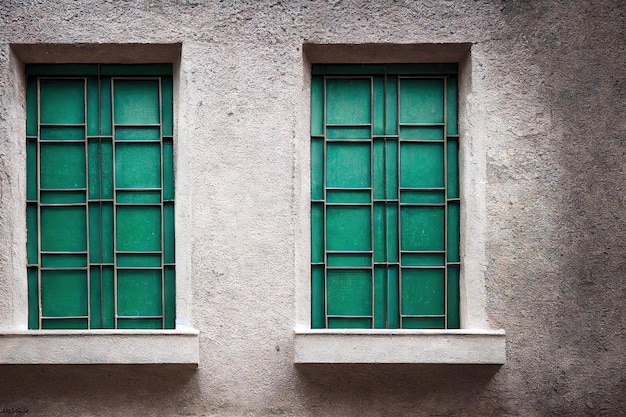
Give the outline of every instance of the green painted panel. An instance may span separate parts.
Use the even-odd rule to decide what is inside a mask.
[[[397,203],[386,203],[386,220],[387,242],[387,262],[399,262],[399,238],[398,207]]]
[[[162,106],[162,120],[163,136],[173,136],[173,81],[171,77],[162,77],[161,80]]]
[[[32,204],[28,203],[26,208],[27,230],[27,262],[32,265],[38,263],[38,209],[36,204]]]
[[[117,126],[115,129],[115,139],[123,141],[125,140],[132,141],[156,141],[160,140],[161,134],[160,127],[125,127]]]
[[[88,155],[87,159],[88,167],[88,188],[89,194],[88,198],[92,200],[99,199],[101,186],[100,169],[101,164],[100,155],[100,147],[98,139],[90,139],[88,142]]]
[[[384,140],[377,139],[373,143],[373,193],[374,199],[385,199],[385,186],[386,188],[385,179],[385,144]]]
[[[115,179],[117,188],[161,188],[161,167],[160,155],[161,153],[160,144],[154,143],[147,143],[143,144],[135,143],[117,143],[115,151]]]
[[[160,124],[160,109],[159,82],[156,80],[134,80],[118,79],[113,81],[113,97],[114,119],[115,124]]]
[[[402,142],[400,152],[400,186],[404,188],[435,187],[444,187],[444,178],[443,143],[420,143]]]
[[[80,255],[70,255],[48,254],[42,254],[41,266],[45,268],[64,268],[83,267],[87,267],[87,259],[86,255],[78,254]]]
[[[26,67],[26,74],[30,75],[51,76],[81,76],[98,75],[98,64],[28,64]]]
[[[42,322],[42,329],[46,330],[69,329],[88,329],[88,321],[85,317],[85,319],[47,319],[49,320],[44,319]]]
[[[324,267],[320,265],[313,265],[311,268],[311,328],[326,328],[325,317],[325,290]]]
[[[56,127],[45,126],[40,128],[40,139],[43,141],[70,141],[85,140],[85,128],[81,126],[79,127],[74,126]]]
[[[119,268],[130,267],[162,267],[161,254],[138,254],[132,253],[134,254],[117,253],[117,265]]]
[[[412,190],[408,191],[400,191],[400,201],[403,203],[423,203],[421,204],[435,203],[435,204],[439,203],[443,204],[445,201],[445,193],[443,190],[439,191],[427,191]]]
[[[448,135],[458,135],[458,108],[457,79],[453,77],[447,78],[446,97],[446,126]]]
[[[114,263],[114,251],[113,218],[113,204],[105,202],[101,204],[102,216],[102,228],[101,232],[102,252],[102,262],[107,263]]]
[[[371,243],[371,208],[368,206],[332,206],[327,208],[326,213],[326,238],[328,250],[343,250],[347,251],[354,250],[372,250]]]
[[[102,327],[110,329],[115,327],[115,313],[114,272],[113,267],[102,267],[101,270],[102,288],[101,292],[102,296]]]
[[[326,78],[326,124],[367,124],[371,123],[372,116],[371,111],[372,102],[371,97],[372,91],[372,81],[368,78]]]
[[[43,124],[81,124],[85,122],[85,80],[81,79],[40,79],[40,122]]]
[[[160,207],[124,206],[118,206],[117,210],[116,223],[117,227],[116,234],[117,251],[161,251],[161,212]]]
[[[328,319],[328,328],[334,329],[357,328],[372,328],[372,318],[348,318],[336,317],[332,317]]]
[[[89,261],[92,263],[102,263],[101,254],[102,246],[101,248],[102,212],[102,206],[98,203],[89,203],[88,207],[89,223]]]
[[[399,293],[400,295],[399,286],[399,272],[398,267],[394,265],[387,266],[387,328],[400,328]]]
[[[164,248],[164,257],[165,263],[175,263],[175,211],[173,203],[165,203],[163,207]]]
[[[374,77],[373,82],[373,108],[374,106],[373,129],[374,135],[385,135],[385,82],[384,77],[380,76],[378,77]]]
[[[447,240],[448,262],[459,262],[460,260],[459,246],[460,238],[460,207],[458,203],[451,202],[448,206],[447,233]]]
[[[371,195],[369,190],[353,190],[346,189],[342,190],[327,190],[327,203],[371,203]]]
[[[401,208],[401,250],[420,251],[437,251],[444,250],[444,207],[409,207],[405,206]]]
[[[89,320],[91,328],[102,328],[102,310],[101,275],[99,267],[92,267],[89,269],[90,291],[89,295],[90,309],[90,316]]]
[[[363,270],[329,270],[327,273],[327,311],[329,315],[368,316],[372,314],[372,275],[371,271]]]
[[[311,142],[311,200],[322,200],[324,197],[324,193],[323,189],[324,183],[324,142],[320,139],[312,139]]]
[[[40,204],[63,204],[86,203],[86,198],[85,191],[44,191],[42,190],[40,194]]]
[[[400,78],[399,85],[400,123],[444,123],[444,83],[443,79],[404,79]]]
[[[397,90],[397,77],[389,76],[388,75],[386,83],[386,90],[387,94],[386,99],[386,107],[385,130],[387,135],[398,135],[398,113]]]
[[[401,261],[402,266],[441,266],[445,264],[445,254],[419,253],[406,253],[402,254]]]
[[[28,329],[39,329],[39,294],[38,271],[37,269],[32,267],[27,269],[28,302]]]
[[[326,127],[327,140],[371,140],[371,127]]]
[[[443,141],[444,139],[443,127],[402,126],[400,126],[400,139],[407,140],[424,140]]]
[[[402,324],[403,328],[408,329],[441,329],[445,328],[445,318],[433,318],[427,317],[423,318],[407,317],[402,318]]]
[[[313,76],[311,79],[311,136],[319,136],[324,135],[324,79],[320,76]]]
[[[175,270],[174,267],[164,267],[164,302],[165,300],[164,313],[165,317],[164,322],[164,327],[167,329],[171,329],[175,328],[176,310],[175,274]]]
[[[125,316],[156,316],[162,314],[162,279],[160,270],[118,270],[117,275],[117,282],[118,292],[117,303],[118,315]]]
[[[386,217],[385,203],[374,203],[374,221],[373,225],[374,235],[374,262],[385,262],[387,259],[387,252],[386,247],[387,235],[385,227]]]
[[[111,141],[106,139],[101,141],[100,149],[101,157],[101,191],[103,199],[113,199],[113,146]]]
[[[161,191],[136,191],[118,190],[116,193],[117,197],[116,200],[118,204],[161,204]]]
[[[103,136],[112,136],[112,104],[111,87],[112,81],[110,77],[102,77],[100,80],[100,134]]]
[[[27,82],[26,93],[26,132],[27,136],[33,137],[38,135],[38,116],[37,81],[35,77],[29,77]]]
[[[48,189],[71,188],[82,188],[86,187],[86,164],[85,145],[73,143],[69,144],[43,144],[40,145],[41,150],[40,165],[41,189]]]
[[[162,63],[158,64],[104,64],[100,66],[100,72],[102,75],[123,76],[163,76],[172,74],[172,64],[166,63]]]
[[[456,74],[458,71],[458,63],[413,63],[411,64],[390,64],[386,65],[388,75],[389,74],[418,75],[429,75],[452,74]]]
[[[447,194],[448,198],[459,198],[459,181],[458,158],[458,147],[459,145],[457,140],[448,140],[447,145]]]
[[[398,199],[398,180],[399,175],[398,171],[399,167],[398,160],[398,142],[395,140],[386,140],[386,199]]]
[[[347,253],[337,254],[332,253],[327,255],[327,263],[329,267],[347,266],[364,267],[370,267],[372,263],[371,255],[367,254],[351,254]]]
[[[361,75],[384,74],[385,70],[385,66],[380,64],[314,64],[312,67],[312,74],[333,75]]]
[[[445,274],[443,269],[402,269],[402,315],[443,315],[445,312]]]
[[[27,200],[37,200],[37,191],[38,187],[37,178],[37,167],[38,163],[37,150],[37,143],[33,140],[28,140],[26,145],[27,159]]]
[[[162,329],[162,319],[118,319],[118,329]]]
[[[168,139],[163,141],[163,146],[162,150],[163,154],[163,200],[174,200],[174,165],[173,148],[173,144],[172,140]]]
[[[370,170],[371,166],[370,157],[371,159],[370,145],[363,143],[356,143],[352,144],[344,143],[327,143],[327,155],[326,186],[331,187],[356,188],[365,188],[371,186],[371,174]]]
[[[86,316],[88,313],[88,295],[87,272],[74,270],[56,271],[47,270],[41,272],[41,287],[42,315],[49,317],[80,316]]]
[[[460,318],[459,305],[460,301],[459,278],[459,266],[449,266],[447,276],[448,283],[447,286],[447,300],[448,328],[456,329],[460,328]]]
[[[67,207],[41,207],[41,250],[46,251],[84,251],[87,249],[86,222],[86,212],[85,207],[75,206]]]
[[[387,293],[386,295],[387,285],[386,268],[378,266],[374,268],[374,328],[386,328],[386,315]]]
[[[320,203],[312,203],[311,210],[311,261],[315,263],[324,262],[324,206]]]
[[[87,80],[87,135],[91,136],[95,136],[99,135],[98,125],[99,123],[99,83],[97,79],[91,78]]]

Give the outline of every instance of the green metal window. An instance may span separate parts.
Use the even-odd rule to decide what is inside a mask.
[[[27,65],[27,250],[29,325],[30,329],[173,328],[175,324],[173,121],[173,94],[171,65]]]
[[[313,328],[459,328],[459,214],[460,210],[458,164],[459,139],[457,125],[457,64],[401,65],[314,65],[312,69],[311,108],[311,268],[312,310],[311,323]]]

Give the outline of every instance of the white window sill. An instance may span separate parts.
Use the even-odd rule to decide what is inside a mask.
[[[197,366],[199,359],[199,331],[191,327],[179,325],[176,329],[166,330],[0,330],[0,364],[175,364]]]
[[[295,328],[295,354],[294,363],[299,364],[361,363],[431,364],[504,364],[506,359],[505,330],[460,329],[456,330],[399,330],[355,329],[315,329]]]

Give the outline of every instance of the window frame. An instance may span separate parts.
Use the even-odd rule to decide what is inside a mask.
[[[26,135],[26,64],[173,64],[175,145],[174,149],[175,183],[190,175],[184,164],[177,164],[178,150],[186,146],[177,142],[188,135],[184,126],[180,129],[175,121],[193,111],[184,103],[178,103],[178,94],[185,93],[187,86],[180,76],[182,44],[83,44],[79,45],[11,44],[8,52],[7,85],[15,86],[6,95],[7,104],[14,112],[4,132],[13,145],[15,163],[10,165],[10,174],[15,180],[2,210],[11,217],[13,255],[10,263],[0,277],[0,285],[7,295],[6,302],[0,305],[0,364],[172,364],[197,368],[199,361],[199,331],[191,325],[192,300],[193,296],[187,259],[190,243],[180,238],[190,226],[179,220],[189,214],[185,211],[192,197],[192,191],[177,188],[177,207],[175,218],[177,256],[176,277],[176,324],[174,329],[143,330],[106,329],[96,330],[28,330],[28,312],[26,274],[26,206],[25,155],[26,145],[23,139]]]
[[[296,239],[296,321],[294,331],[294,361],[296,365],[342,363],[503,364],[506,360],[506,332],[502,329],[493,329],[488,320],[484,275],[486,262],[485,234],[486,230],[484,137],[481,127],[471,123],[472,114],[477,108],[469,103],[472,96],[471,70],[472,66],[471,44],[454,44],[390,45],[304,44],[303,51],[302,119],[306,120],[298,126],[303,131],[299,137],[296,163],[300,187],[297,196],[298,227]],[[311,329],[310,234],[310,89],[312,64],[377,64],[382,63],[459,63],[458,85],[459,91],[459,167],[461,207],[460,232],[461,271],[460,284],[460,329],[439,330],[421,329]]]

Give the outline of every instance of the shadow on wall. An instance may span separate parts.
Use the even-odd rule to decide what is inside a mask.
[[[297,365],[298,372],[303,386],[302,396],[308,400],[307,408],[314,410],[318,408],[322,416],[329,406],[338,408],[337,413],[348,415],[413,415],[417,413],[421,415],[457,415],[463,407],[469,404],[480,407],[479,399],[493,378],[500,369],[500,365],[449,365],[385,364],[367,365],[363,364],[317,365]],[[493,411],[494,404],[489,404],[488,409]]]

